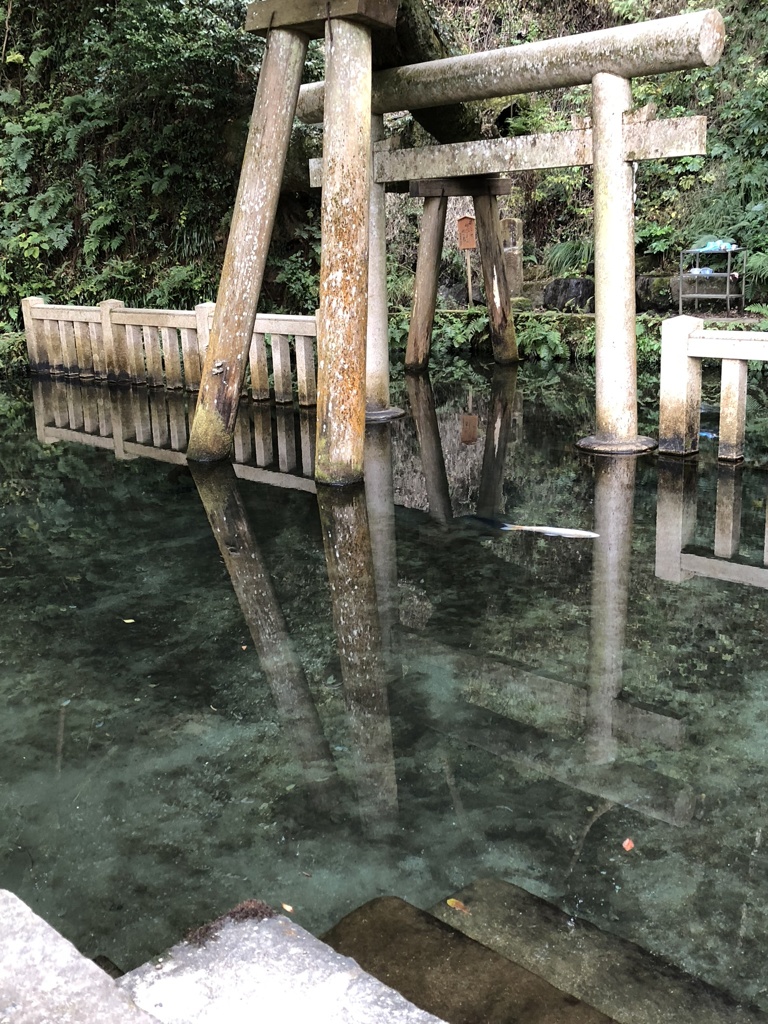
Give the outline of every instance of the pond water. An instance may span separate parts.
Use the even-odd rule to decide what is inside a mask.
[[[311,417],[289,411],[243,410],[236,454],[241,465],[193,475],[181,464],[189,412],[183,399],[35,384],[35,412],[14,421],[2,444],[2,759],[0,880],[91,957],[101,953],[128,970],[245,898],[291,905],[295,920],[317,934],[375,895],[395,894],[425,909],[480,877],[504,878],[611,933],[627,938],[736,997],[768,1009],[764,940],[768,919],[767,753],[768,705],[765,469],[753,447],[743,468],[717,467],[715,441],[705,437],[695,462],[586,456],[573,446],[591,427],[583,381],[526,373],[432,393],[426,381],[412,381],[399,397],[407,416],[369,432],[365,490],[313,493]],[[597,540],[500,530],[484,520],[594,530]]]

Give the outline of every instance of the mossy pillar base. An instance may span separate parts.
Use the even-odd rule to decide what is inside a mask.
[[[308,40],[303,33],[290,29],[275,29],[270,32],[258,84],[249,134],[217,298],[210,339],[202,372],[198,403],[192,427],[187,457],[195,461],[215,461],[229,457],[240,395],[242,390],[268,248],[270,243]]]
[[[368,313],[369,213],[371,169],[371,32],[367,26],[332,17],[326,25],[326,99],[324,129],[324,163],[321,222],[322,239],[318,323],[318,411],[315,477],[320,482],[343,486],[363,478],[366,401],[366,352]]]

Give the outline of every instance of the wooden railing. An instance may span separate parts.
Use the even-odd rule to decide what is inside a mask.
[[[200,304],[192,311],[161,310],[130,308],[116,300],[107,300],[96,306],[49,305],[41,297],[24,298],[22,305],[31,372],[44,376],[193,391],[198,391],[215,305],[211,303]],[[259,401],[274,398],[277,403],[292,403],[295,389],[300,406],[316,404],[316,381],[314,352],[315,316],[258,315],[256,320],[244,393]]]
[[[662,323],[660,397],[659,453],[684,456],[695,453],[699,449],[702,359],[722,360],[718,460],[738,461],[743,458],[746,415],[747,371],[749,361],[768,361],[768,333],[758,332],[704,330],[702,319],[682,315]]]

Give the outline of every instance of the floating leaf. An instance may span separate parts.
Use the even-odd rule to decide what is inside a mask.
[[[466,914],[469,914],[470,912],[469,908],[460,900],[454,898],[450,898],[446,900],[446,904],[453,909]]]

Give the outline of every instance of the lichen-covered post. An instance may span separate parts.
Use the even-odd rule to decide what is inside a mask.
[[[632,106],[631,86],[628,80],[615,74],[599,73],[594,76],[592,86],[595,283],[596,417],[596,434],[578,441],[579,447],[606,453],[638,453],[655,448],[654,439],[638,436],[636,367],[634,221],[633,176],[631,164],[625,159],[623,136],[623,116]]]
[[[374,182],[371,171],[370,198],[370,226],[369,249],[367,344],[366,361],[366,420],[379,421],[393,418],[402,414],[401,410],[390,407],[389,385],[390,381],[388,328],[385,185]],[[372,144],[384,138],[383,115],[373,115],[371,129]]]
[[[510,290],[507,278],[503,244],[503,235],[496,195],[474,195],[474,205],[477,228],[478,243],[489,317],[489,326],[495,363],[502,365],[515,363],[519,360],[514,322],[511,316]]]
[[[326,28],[326,101],[324,124],[323,180],[321,218],[322,237],[318,321],[318,414],[315,474],[317,481],[341,486],[363,479],[365,416],[365,375],[368,309],[369,212],[371,172],[371,29],[366,25],[331,17]]]
[[[438,280],[443,246],[448,199],[443,196],[425,197],[421,220],[412,307],[405,361],[405,369],[411,371],[421,371],[428,367],[437,298]]]
[[[270,243],[308,40],[308,35],[292,28],[278,28],[269,32],[255,100],[248,139],[218,293],[210,340],[202,372],[199,397],[191,432],[187,458],[198,461],[214,461],[229,457],[240,395],[243,383],[267,254]]]
[[[605,764],[614,761],[616,756],[616,739],[613,727],[614,704],[622,688],[624,643],[627,618],[636,463],[636,459],[599,456],[595,461],[594,529],[599,535],[594,544],[591,613],[589,692],[587,703],[587,757],[592,763]]]

